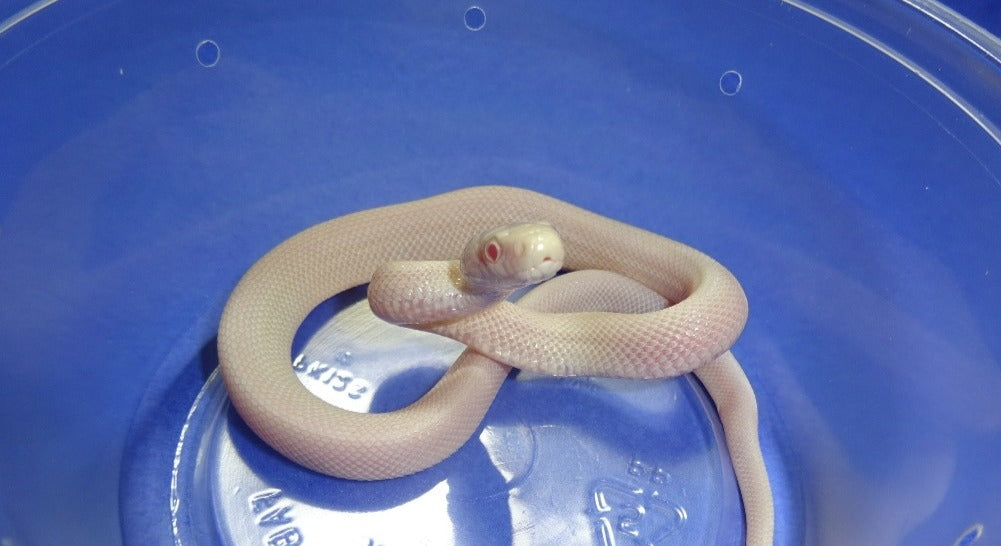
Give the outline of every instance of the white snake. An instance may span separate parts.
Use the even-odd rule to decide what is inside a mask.
[[[321,473],[358,480],[388,479],[420,471],[448,457],[474,433],[511,366],[543,374],[649,378],[666,378],[694,371],[717,405],[745,509],[748,545],[771,545],[774,524],[772,495],[758,440],[756,397],[730,349],[744,327],[748,304],[738,281],[718,262],[688,246],[531,191],[506,187],[475,187],[407,203],[363,211],[324,222],[295,235],[262,257],[241,279],[225,307],[218,334],[221,370],[233,404],[247,423],[266,443],[296,462]],[[318,303],[339,292],[371,281],[370,302],[376,313],[399,322],[420,322],[426,307],[443,308],[425,296],[443,284],[454,287],[467,285],[456,264],[415,264],[417,274],[387,263],[397,261],[448,261],[461,254],[468,241],[497,226],[542,220],[552,225],[563,240],[567,270],[598,269],[619,274],[562,275],[558,288],[523,298],[524,306],[503,301],[467,315],[465,301],[494,300],[498,294],[454,296],[444,308],[458,310],[451,316],[415,326],[451,337],[470,347],[431,391],[411,406],[391,413],[363,414],[339,409],[310,394],[296,377],[290,364],[290,344],[301,322]],[[550,255],[551,245],[541,252],[542,278],[554,273],[562,256]],[[475,258],[494,253],[483,244],[471,246]],[[418,284],[402,288],[396,281],[401,275]]]

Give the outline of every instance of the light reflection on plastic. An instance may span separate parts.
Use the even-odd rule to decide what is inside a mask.
[[[268,538],[282,532],[295,534],[302,537],[304,543],[326,543],[334,539],[340,544],[385,545],[414,543],[441,544],[455,543],[455,527],[448,513],[448,497],[450,490],[447,480],[441,481],[416,498],[385,510],[361,511],[343,511],[296,497],[294,493],[281,490],[282,482],[258,474],[241,456],[229,434],[228,427],[221,429],[217,460],[212,466],[217,475],[212,478],[218,491],[233,491],[231,495],[222,495],[218,501],[219,516],[227,521],[223,526],[237,543],[268,544]]]

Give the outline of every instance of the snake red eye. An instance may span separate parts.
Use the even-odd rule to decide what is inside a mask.
[[[490,263],[495,263],[500,258],[501,252],[501,248],[499,244],[494,241],[489,242],[484,249],[484,256],[486,260]]]

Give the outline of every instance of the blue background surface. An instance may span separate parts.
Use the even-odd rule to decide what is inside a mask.
[[[57,3],[0,35],[0,431],[0,536],[19,544],[118,543],[122,535],[169,542],[163,496],[169,481],[169,452],[188,406],[205,375],[216,322],[231,287],[251,263],[282,239],[328,217],[478,183],[521,184],[691,244],[722,260],[742,280],[752,305],[751,320],[736,350],[761,396],[767,455],[779,482],[780,543],[831,543],[833,536],[873,543],[950,543],[972,524],[984,523],[985,539],[1001,533],[997,458],[1001,450],[1001,340],[997,328],[1001,306],[1001,153],[994,137],[924,79],[864,42],[799,10],[777,3],[614,6],[592,2],[483,4],[488,19],[479,33],[464,28],[462,2],[270,7],[234,2],[203,5],[83,2]],[[873,20],[873,33],[981,108],[984,118],[998,124],[998,65],[902,7],[876,1],[882,11],[844,13],[858,25]],[[996,30],[998,9],[989,2],[954,4]],[[207,38],[220,45],[219,64],[200,66],[194,47]],[[742,88],[732,97],[719,92],[719,79],[727,69],[741,72]],[[141,473],[129,472],[136,459],[155,462]]]

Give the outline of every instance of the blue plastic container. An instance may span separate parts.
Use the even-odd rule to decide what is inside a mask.
[[[752,305],[749,324],[734,349],[758,393],[765,455],[776,496],[778,544],[992,544],[1001,541],[1001,104],[1001,41],[931,1],[641,2],[416,2],[280,4],[104,1],[42,2],[0,12],[0,515],[0,545],[95,544],[612,544],[739,543],[743,533],[740,507],[712,407],[694,380],[640,384],[511,376],[479,434],[452,459],[415,477],[375,484],[353,484],[305,472],[262,445],[231,410],[216,377],[215,332],[223,304],[243,271],[280,240],[329,217],[476,184],[497,183],[529,187],[693,245],[725,263],[741,281]],[[424,338],[378,347],[371,336],[346,339],[335,326],[361,317],[350,293],[317,308],[292,351],[307,386],[313,359],[372,376],[374,410],[399,407],[433,382],[455,350]],[[312,385],[333,402],[344,392]]]

